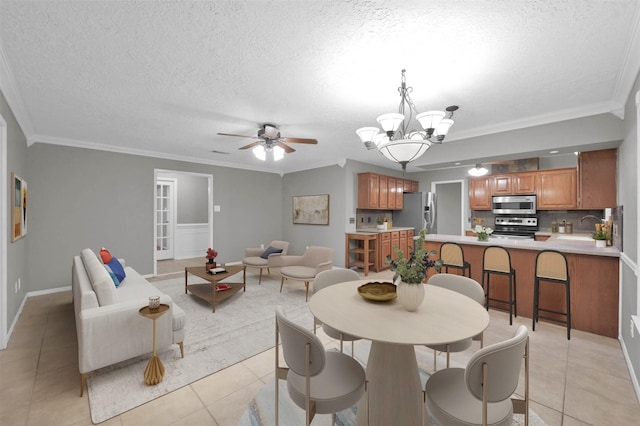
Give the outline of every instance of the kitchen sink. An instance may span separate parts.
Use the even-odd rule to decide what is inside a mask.
[[[586,236],[580,236],[560,235],[562,236],[557,236],[556,239],[561,240],[584,241],[591,242],[595,241],[590,237]]]

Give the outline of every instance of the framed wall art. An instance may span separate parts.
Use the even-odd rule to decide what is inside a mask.
[[[329,194],[324,194],[322,195],[293,196],[293,224],[329,225]]]
[[[13,242],[27,235],[27,182],[14,173],[12,171],[11,176],[11,183],[12,187],[11,200],[12,224],[11,241]]]

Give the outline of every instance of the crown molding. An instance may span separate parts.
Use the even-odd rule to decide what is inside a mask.
[[[159,152],[135,149],[119,146],[115,146],[77,140],[40,135],[34,135],[31,139],[30,145],[36,143],[40,143],[80,148],[132,155],[193,163],[209,165],[269,173],[281,174],[281,171],[264,168],[239,165],[239,164],[193,157],[168,154]]]
[[[28,147],[31,136],[35,133],[31,118],[26,109],[24,103],[15,83],[9,62],[0,39],[0,88],[11,109],[13,114],[21,128],[27,140]]]
[[[623,108],[631,94],[631,91],[636,80],[640,74],[640,55],[637,54],[640,52],[640,1],[636,6],[633,20],[634,25],[631,31],[630,37],[622,67],[618,76],[611,101],[617,104],[621,104]]]
[[[447,136],[446,142],[465,139],[516,130],[580,118],[607,113],[613,114],[622,119],[620,115],[620,110],[624,111],[624,103],[618,104],[611,101],[587,105],[524,118],[519,120],[514,120],[493,125],[483,126],[463,131],[457,131]]]

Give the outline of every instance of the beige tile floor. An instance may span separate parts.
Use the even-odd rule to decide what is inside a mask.
[[[80,399],[75,327],[71,293],[68,291],[28,298],[6,349],[0,352],[0,425],[91,425],[87,396]],[[640,408],[617,340],[578,331],[572,332],[572,340],[567,342],[564,327],[541,323],[531,335],[531,407],[549,426],[604,425],[637,425],[640,418]],[[275,352],[271,349],[105,422],[104,426],[152,424],[156,425],[236,425],[250,400],[273,375]],[[508,314],[491,310],[491,323],[485,334],[485,343],[490,344],[510,337],[518,324],[530,325],[530,319],[518,317],[511,328],[508,324]],[[452,354],[452,361],[462,363],[478,347],[475,343],[467,353]],[[390,278],[390,272],[370,274],[370,278]],[[325,345],[335,347],[338,343],[323,335]],[[172,273],[172,265],[166,264],[167,269],[161,273]],[[175,267],[174,271],[183,271],[184,262]],[[272,271],[271,279],[278,280],[277,271]]]

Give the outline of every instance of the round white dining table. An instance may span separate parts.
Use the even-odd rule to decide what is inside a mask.
[[[488,312],[474,300],[456,292],[435,286],[425,285],[425,299],[415,312],[407,312],[396,299],[385,302],[375,302],[364,299],[358,292],[358,287],[372,280],[360,280],[341,283],[327,287],[314,294],[309,303],[312,314],[323,323],[349,334],[372,341],[366,368],[369,397],[369,424],[382,426],[395,425],[419,425],[421,421],[422,405],[422,392],[414,345],[447,344],[472,337],[484,331],[490,322]],[[359,425],[365,425],[367,404],[364,397],[358,405],[357,420]]]

